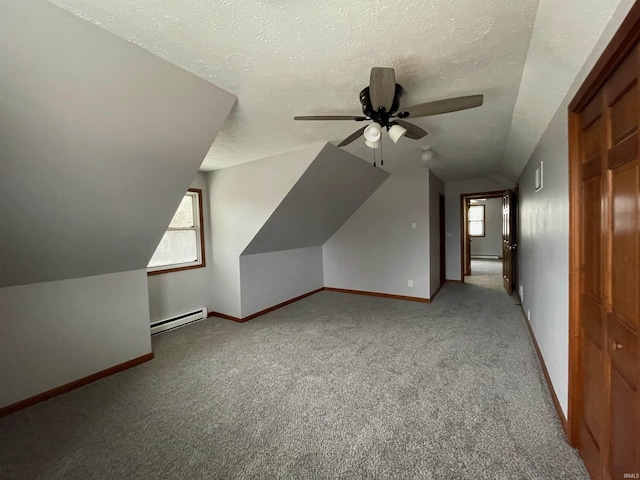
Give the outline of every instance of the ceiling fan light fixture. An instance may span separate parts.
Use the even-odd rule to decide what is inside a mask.
[[[431,151],[431,146],[426,145],[428,146],[423,146],[422,149],[423,151],[421,155],[421,159],[426,162],[432,159],[434,155],[432,149]]]
[[[381,135],[381,125],[375,122],[366,127],[364,131],[364,135],[365,139],[371,142],[376,142],[380,139]]]
[[[370,140],[365,140],[365,145],[370,148],[372,148],[374,149],[379,147],[380,145],[380,140],[374,142],[368,141]]]
[[[398,140],[406,134],[407,130],[407,129],[397,124],[395,124],[390,127],[388,132],[391,139],[396,144]]]

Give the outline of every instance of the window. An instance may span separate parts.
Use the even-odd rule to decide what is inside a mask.
[[[479,237],[485,236],[485,205],[470,205],[468,212],[468,231],[470,236]]]
[[[202,191],[197,189],[189,189],[181,202],[148,265],[148,275],[194,268],[205,267],[204,240],[202,226],[203,222],[202,203]]]

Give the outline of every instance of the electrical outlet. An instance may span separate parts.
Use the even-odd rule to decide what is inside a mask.
[[[527,320],[530,321],[531,319],[531,313],[529,309],[527,311]]]
[[[415,222],[414,222],[411,224],[411,228],[414,229],[418,228],[417,227],[417,223]]]
[[[522,284],[519,284],[519,293],[520,301],[523,302],[524,298],[524,288]]]
[[[408,287],[413,287],[413,280],[408,280]]]

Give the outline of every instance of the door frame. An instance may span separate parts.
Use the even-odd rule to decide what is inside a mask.
[[[465,245],[468,236],[467,221],[467,210],[465,206],[467,200],[485,198],[501,198],[507,189],[498,191],[478,192],[460,194],[460,255],[461,277],[461,283],[465,283],[465,267],[467,259],[465,255]]]
[[[581,366],[581,355],[579,337],[580,317],[579,304],[581,287],[580,268],[581,249],[580,240],[580,204],[581,198],[580,177],[580,120],[579,115],[600,90],[619,64],[633,49],[640,40],[640,2],[636,1],[569,105],[568,109],[569,145],[569,348],[569,369],[567,434],[570,444],[576,448],[578,439],[578,423],[583,399],[580,378]]]
[[[445,223],[446,219],[445,214],[446,211],[445,206],[445,195],[441,193],[439,195],[439,230],[440,243],[439,247],[440,255],[440,282],[442,286],[446,281],[446,228]]]

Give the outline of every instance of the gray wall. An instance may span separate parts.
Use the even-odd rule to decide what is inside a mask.
[[[444,194],[444,182],[432,172],[430,172],[429,177],[429,236],[430,240],[429,247],[430,253],[429,257],[430,287],[430,299],[441,286],[440,277],[440,239],[439,204],[440,194]]]
[[[242,318],[309,292],[323,287],[322,247],[310,247],[297,249],[240,256],[241,295],[242,299]]]
[[[429,298],[430,292],[429,257],[429,169],[420,169],[401,172],[390,176],[323,246],[324,282],[327,287],[341,288]],[[408,280],[413,280],[414,288],[408,287]],[[416,229],[412,229],[412,223],[416,223]]]
[[[337,230],[389,175],[384,170],[372,167],[372,165],[331,144],[326,144],[312,163],[246,248],[242,254],[251,254],[305,247],[320,246]]]
[[[322,262],[319,256],[320,250],[306,247],[320,247],[387,177],[388,173],[372,167],[362,160],[329,144],[323,144],[208,173],[212,232],[214,311],[238,317],[246,316],[322,286]],[[264,273],[269,271],[278,272],[277,283]],[[274,283],[267,288],[260,284],[261,280]],[[275,267],[278,261],[283,265],[281,271]]]
[[[449,280],[461,280],[461,253],[460,248],[461,244],[460,203],[460,195],[466,193],[477,193],[495,191],[503,191],[509,188],[514,188],[516,185],[502,178],[499,182],[490,178],[475,179],[449,182],[445,182],[446,234],[446,278]]]
[[[566,414],[568,387],[568,187],[568,163],[567,156],[568,142],[567,116],[563,108],[553,118],[519,180],[519,283],[523,288],[523,308],[531,311],[531,323],[561,405]],[[534,174],[540,160],[544,160],[545,186],[540,192],[534,192]]]
[[[210,246],[211,240],[209,205],[207,178],[205,173],[199,172],[192,182],[190,188],[202,189],[203,214],[204,222],[205,251],[206,267],[148,276],[148,288],[150,319],[151,322],[163,319],[201,307],[205,307],[210,311],[213,307],[212,271]]]
[[[209,260],[212,267],[212,288],[214,293],[212,310],[236,317],[242,317],[240,267],[240,255],[280,204],[316,157],[324,145],[319,144],[314,146],[208,173],[209,209],[211,217],[211,244]]]
[[[548,126],[519,179],[520,224],[519,229],[519,282],[523,289],[523,308],[531,312],[531,324],[561,406],[566,416],[568,399],[568,209],[569,196],[568,181],[568,104],[573,97],[629,10],[632,2],[622,1],[575,80],[566,97]],[[538,192],[534,192],[534,175],[540,161],[544,161],[544,188]]]
[[[478,205],[485,205],[485,237],[472,237],[471,246],[471,255],[497,256],[502,257],[502,198],[491,198],[477,202]]]
[[[146,265],[198,167],[236,98],[232,95],[47,2],[8,0],[0,2],[0,55],[3,73],[0,77],[0,260],[0,359],[0,405],[10,404],[151,352]]]
[[[83,278],[1,288],[0,295],[0,407],[6,406],[151,352],[151,347],[148,320],[147,283],[146,269]]]
[[[0,3],[0,55],[3,73],[0,77],[0,231],[0,287],[49,281],[145,268],[169,220],[233,104],[236,97],[114,35],[43,0],[37,1],[6,0]]]

